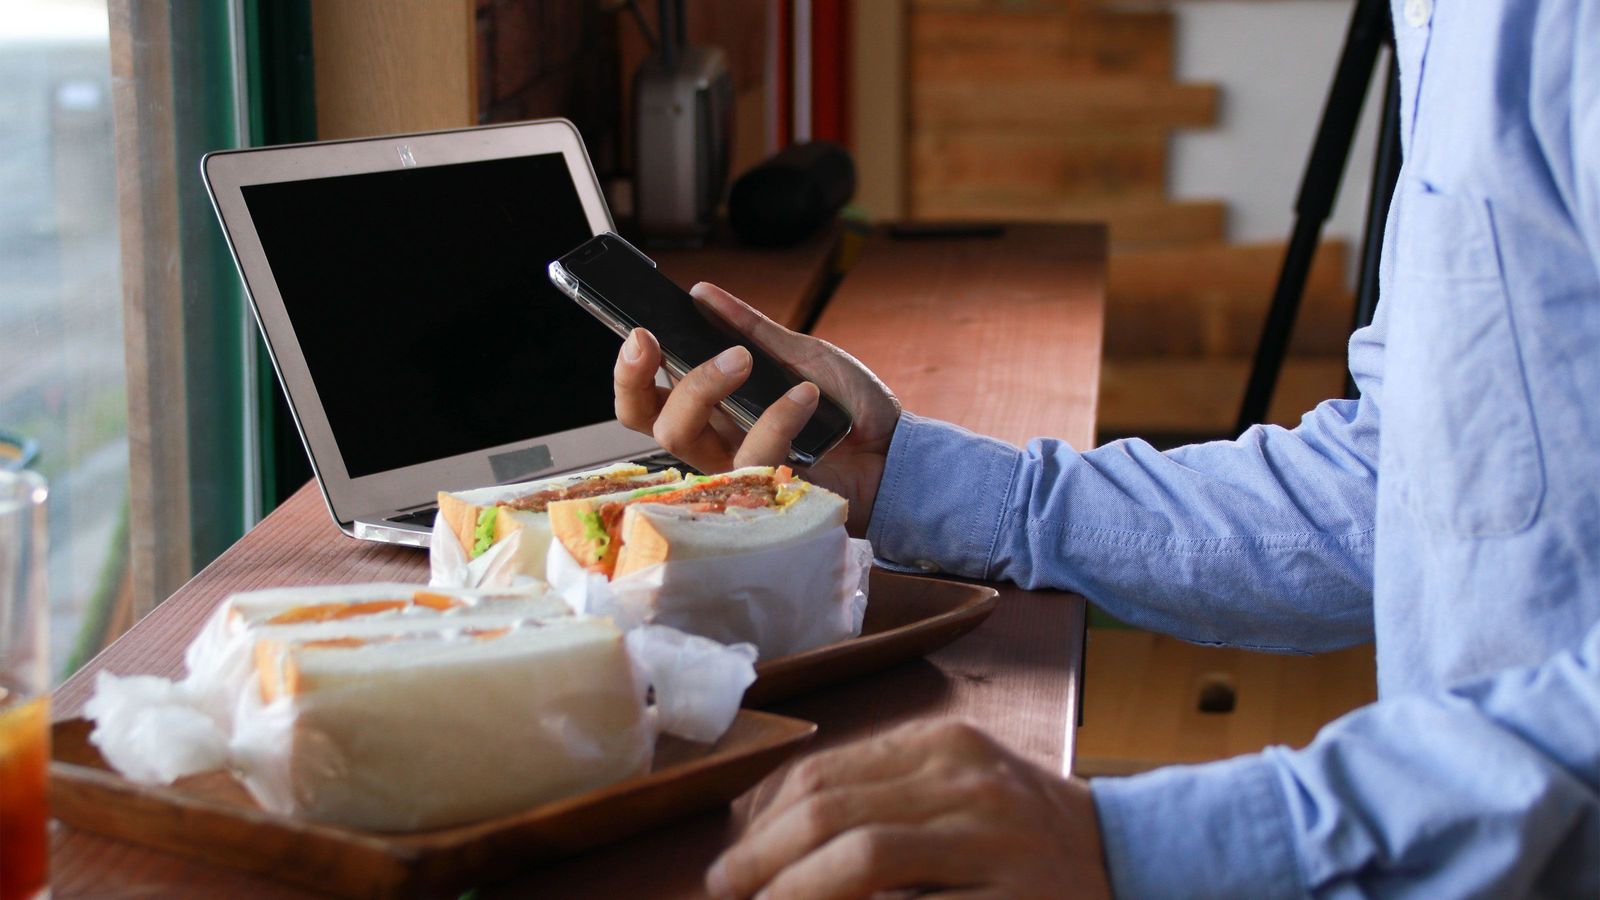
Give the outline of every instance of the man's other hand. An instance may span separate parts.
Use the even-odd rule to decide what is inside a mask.
[[[647,330],[635,329],[624,342],[614,369],[615,415],[626,427],[651,435],[667,450],[703,472],[718,472],[749,465],[778,465],[785,461],[791,442],[815,411],[819,388],[846,409],[854,420],[850,434],[804,476],[850,500],[849,529],[856,535],[865,533],[892,436],[900,415],[900,405],[889,389],[858,361],[827,342],[786,329],[719,288],[702,282],[690,290],[695,299],[807,380],[766,411],[747,435],[717,404],[748,379],[752,363],[748,348],[734,347],[689,372],[670,389],[659,387],[654,381],[662,360],[659,344]]]
[[[1017,756],[971,725],[947,721],[912,723],[878,738],[818,754],[796,765],[772,801],[707,873],[706,886],[713,898],[742,898],[758,895],[767,900],[857,898],[900,888],[961,898],[1110,897],[1096,812],[1087,782],[1061,779]]]

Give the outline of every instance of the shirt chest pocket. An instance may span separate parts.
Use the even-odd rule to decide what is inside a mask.
[[[1391,330],[1385,365],[1384,441],[1399,466],[1400,494],[1430,530],[1479,538],[1508,534],[1527,528],[1536,519],[1544,492],[1543,467],[1511,302],[1505,287],[1490,205],[1483,200],[1439,193],[1417,180],[1403,179],[1391,282]]]

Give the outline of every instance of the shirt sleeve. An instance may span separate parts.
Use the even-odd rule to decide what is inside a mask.
[[[1409,695],[1366,707],[1330,724],[1304,751],[1276,749],[1219,763],[1166,769],[1130,778],[1098,779],[1092,783],[1111,880],[1118,896],[1382,896],[1463,897],[1600,896],[1600,623],[1594,625],[1579,646],[1535,667],[1508,670],[1436,695]]]
[[[1255,426],[1238,439],[1159,452],[1140,440],[1122,440],[1082,454],[1061,441],[1036,439],[1025,450],[907,414],[895,433],[868,533],[879,556],[920,568],[1080,592],[1123,621],[1197,642],[1308,652],[1347,646],[1372,638],[1371,584],[1384,314],[1381,303],[1374,324],[1352,336],[1350,361],[1363,398],[1324,402],[1293,428]]]

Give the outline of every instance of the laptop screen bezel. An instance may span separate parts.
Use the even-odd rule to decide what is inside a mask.
[[[557,119],[514,124],[342,141],[207,153],[201,164],[205,181],[298,428],[334,519],[347,533],[357,517],[380,516],[432,502],[436,492],[497,484],[491,459],[543,447],[551,463],[540,470],[520,473],[516,478],[537,477],[646,453],[657,446],[651,439],[612,420],[357,477],[350,476],[242,193],[245,186],[556,153],[562,153],[592,236],[615,228],[580,135],[569,120]],[[542,459],[543,451],[528,454]]]

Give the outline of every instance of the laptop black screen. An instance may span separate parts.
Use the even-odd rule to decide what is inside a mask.
[[[561,153],[251,186],[241,190],[350,476],[358,477],[613,419],[610,373],[620,340],[548,283],[546,265],[592,236]]]

